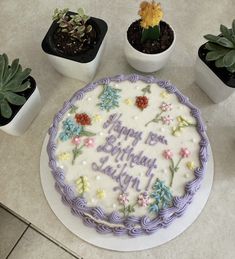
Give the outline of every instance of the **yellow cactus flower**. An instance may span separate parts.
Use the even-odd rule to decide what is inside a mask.
[[[141,17],[141,23],[140,23],[142,28],[147,29],[150,27],[153,27],[159,24],[163,17],[163,12],[161,8],[160,3],[155,3],[155,1],[153,1],[150,3],[146,1],[143,1],[140,5],[140,9],[138,13]]]
[[[124,103],[130,106],[131,105],[133,104],[133,100],[129,98],[128,98],[124,100]]]
[[[71,154],[68,152],[62,152],[64,153],[60,153],[58,156],[58,159],[61,161],[65,161],[70,159],[71,158]]]
[[[195,169],[195,165],[193,161],[190,161],[186,163],[187,168],[190,170],[194,170]]]
[[[98,189],[96,192],[96,194],[97,198],[101,199],[105,198],[106,193],[105,192],[103,189]]]

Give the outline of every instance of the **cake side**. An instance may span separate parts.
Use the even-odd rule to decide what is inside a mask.
[[[166,81],[154,78],[135,75],[121,76],[102,79],[88,85],[74,94],[72,98],[64,104],[63,108],[58,112],[49,131],[50,138],[48,144],[49,165],[55,178],[57,190],[61,193],[63,202],[71,207],[72,213],[82,217],[84,223],[95,228],[99,233],[107,233],[112,232],[117,235],[126,234],[133,236],[153,233],[159,228],[168,226],[174,219],[182,215],[198,189],[204,174],[208,155],[207,150],[208,141],[205,132],[205,127],[202,121],[199,110],[189,102],[188,98],[182,95],[179,90]],[[84,124],[78,132],[77,144],[74,144],[74,136],[68,141],[64,141],[60,137],[65,130],[64,121],[69,118]],[[121,97],[115,99],[112,107],[102,107],[102,94],[106,85],[115,90],[111,94]],[[89,184],[84,176],[89,178],[90,184],[90,189],[88,194],[85,187]],[[182,138],[175,136],[183,130]],[[165,195],[164,199],[159,199],[158,194]],[[122,125],[123,132],[120,131],[117,125]],[[182,168],[183,173],[178,173],[178,167]],[[83,154],[77,154],[80,147]],[[147,107],[144,101],[147,97],[148,103]],[[121,150],[118,157],[114,154]],[[70,152],[70,158],[66,160],[66,153],[68,158]],[[118,174],[118,169],[124,172]],[[78,188],[83,184],[83,190]],[[180,114],[186,114],[186,118]],[[77,106],[77,111],[73,112]],[[112,171],[116,170],[116,174]]]

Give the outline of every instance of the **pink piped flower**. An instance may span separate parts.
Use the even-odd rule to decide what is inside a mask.
[[[75,136],[74,138],[73,136],[72,142],[73,144],[78,145],[81,143],[81,138],[79,136]]]
[[[148,192],[143,192],[145,193],[140,193],[137,200],[138,205],[142,207],[147,207],[150,203],[150,199],[147,193]]]
[[[181,148],[180,152],[179,153],[182,158],[188,158],[190,156],[191,152],[186,148]]]
[[[166,115],[168,116],[162,116],[161,119],[163,124],[170,125],[173,120],[170,116],[171,115]]]
[[[96,146],[95,145],[95,140],[92,138],[88,138],[84,139],[84,140],[83,144],[84,142],[84,146],[88,147],[88,148]]]
[[[168,150],[164,150],[163,153],[164,158],[168,160],[172,159],[173,155],[173,152],[171,150],[167,149]]]
[[[127,193],[123,193],[119,195],[118,199],[119,203],[123,205],[127,205],[129,203],[128,194]]]
[[[161,103],[160,108],[163,112],[170,111],[172,110],[172,104],[168,104],[164,102],[162,102],[162,105]]]

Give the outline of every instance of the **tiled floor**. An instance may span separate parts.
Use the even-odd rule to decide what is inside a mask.
[[[72,259],[76,258],[81,259],[53,240],[41,233],[33,226],[0,204],[0,259],[40,259],[44,258],[49,259]]]

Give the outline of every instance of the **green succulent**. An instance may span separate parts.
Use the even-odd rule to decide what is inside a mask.
[[[60,28],[62,32],[68,33],[71,37],[75,38],[82,42],[86,40],[85,39],[84,36],[92,30],[92,26],[86,24],[90,17],[86,15],[84,10],[83,8],[79,8],[76,15],[67,15],[69,9],[67,8],[60,10],[56,8],[52,17],[52,19],[58,23]]]
[[[10,118],[12,115],[12,110],[10,104],[17,105],[19,106],[24,104],[26,102],[26,98],[25,97],[18,94],[16,94],[24,91],[28,88],[30,88],[30,83],[28,80],[23,83],[23,82],[29,75],[31,71],[31,69],[27,68],[26,69],[22,71],[22,67],[19,63],[19,59],[15,59],[12,63],[13,64],[9,65],[8,58],[6,54],[2,54],[1,56],[0,54],[0,114],[5,118]]]
[[[235,71],[235,20],[233,20],[232,24],[232,28],[230,29],[223,25],[220,25],[220,30],[221,34],[217,36],[210,34],[205,35],[204,38],[208,41],[205,46],[208,51],[206,58],[207,61],[215,61],[215,66],[220,68],[225,67],[229,72],[234,73]]]

